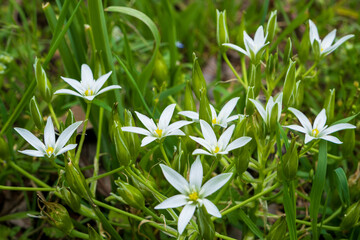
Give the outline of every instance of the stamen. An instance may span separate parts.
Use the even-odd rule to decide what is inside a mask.
[[[164,130],[157,128],[155,131],[158,136],[161,137],[162,135],[162,131]]]
[[[218,153],[220,149],[218,146],[216,146],[214,152],[214,153]]]
[[[325,51],[323,50],[325,49],[321,48],[321,52]]]
[[[193,191],[190,195],[189,193],[189,196],[188,196],[190,200],[195,201],[197,201],[198,197],[199,199],[198,193],[194,191],[194,193]]]
[[[89,89],[85,91],[85,95],[88,96],[92,96],[93,94],[93,90],[89,90]]]
[[[312,130],[312,135],[315,137],[317,137],[319,133],[319,130],[316,128]]]
[[[46,151],[48,155],[49,155],[53,154],[54,150],[53,148],[49,146]]]
[[[213,119],[212,120],[212,124],[216,124],[217,123],[217,119],[215,118]]]

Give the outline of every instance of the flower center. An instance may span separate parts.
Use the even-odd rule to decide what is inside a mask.
[[[315,137],[317,137],[319,133],[319,130],[316,128],[312,130],[312,135]]]
[[[193,191],[195,192],[193,192],[190,194],[189,194],[188,198],[189,196],[189,199],[193,201],[197,201],[199,197],[197,192]]]
[[[321,48],[321,52],[325,51],[324,50],[324,48]]]
[[[216,124],[217,123],[217,119],[215,118],[212,119],[212,124]]]
[[[53,154],[54,150],[51,146],[49,146],[46,151],[47,154],[49,155]]]
[[[158,136],[161,137],[162,135],[163,130],[158,128],[155,130],[155,131]]]
[[[218,153],[220,149],[218,146],[216,146],[214,152],[214,153]]]
[[[88,89],[88,90],[85,91],[85,95],[88,96],[92,96],[93,94],[93,90]]]

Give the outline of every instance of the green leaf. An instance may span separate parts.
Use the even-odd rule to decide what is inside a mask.
[[[239,216],[241,219],[249,228],[259,239],[263,239],[263,234],[262,232],[251,219],[247,216],[243,210],[239,209],[238,212],[239,212]]]
[[[356,117],[360,114],[360,112],[358,112],[358,113],[352,116],[342,119],[337,121],[332,124],[333,125],[341,123],[347,123],[354,119]]]
[[[336,186],[339,193],[339,196],[341,201],[344,205],[349,206],[350,204],[350,197],[348,184],[346,175],[343,169],[339,167],[340,168],[338,168],[334,170],[336,177]]]

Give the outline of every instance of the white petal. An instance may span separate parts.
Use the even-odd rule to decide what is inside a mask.
[[[257,101],[253,99],[250,99],[249,97],[249,99],[255,106],[257,110],[261,116],[264,122],[266,122],[266,113],[264,107]]]
[[[326,114],[325,109],[322,109],[322,110],[317,116],[314,121],[313,128],[314,130],[315,128],[319,130],[324,128],[324,127],[326,123],[327,117],[326,119]]]
[[[191,219],[195,211],[196,207],[196,205],[191,204],[187,204],[183,209],[181,212],[179,216],[178,223],[178,230],[180,235],[182,234],[187,225]]]
[[[257,48],[259,48],[263,45],[265,40],[264,37],[264,33],[263,26],[260,26],[257,30],[254,37],[254,41]]]
[[[141,147],[143,147],[156,140],[158,138],[151,136],[147,136],[143,138],[141,143]]]
[[[203,169],[201,161],[199,157],[197,157],[193,164],[191,166],[190,170],[189,179],[190,187],[195,186],[197,191],[200,191],[201,186],[202,182],[203,174]]]
[[[250,137],[241,137],[237,139],[230,143],[225,150],[226,151],[228,152],[241,147],[245,145],[249,142],[250,142],[252,138]]]
[[[278,103],[278,121],[280,120],[282,109],[282,104],[283,94],[282,92],[276,97],[275,102],[276,103]]]
[[[323,40],[321,43],[321,47],[320,51],[322,49],[324,50],[331,46],[331,45],[333,42],[335,38],[336,34],[336,29],[335,29],[328,34],[327,35]]]
[[[81,97],[83,97],[83,98],[90,102],[98,95],[85,96],[87,95]]]
[[[181,193],[184,194],[186,194],[189,190],[188,183],[183,176],[182,176],[174,170],[167,166],[166,165],[160,164],[160,166],[165,177],[170,184]]]
[[[282,126],[286,128],[287,128],[300,132],[304,133],[308,133],[305,128],[302,127],[297,125],[291,125],[287,126]]]
[[[313,140],[314,138],[315,140],[315,138],[306,133],[305,136],[305,144],[306,144]]]
[[[226,46],[232,49],[241,53],[243,53],[243,54],[248,56],[248,54],[245,50],[238,46],[230,43],[225,43],[221,45]]]
[[[339,123],[341,124],[337,124],[329,127],[322,132],[322,134],[327,135],[341,130],[348,129],[353,129],[357,127],[353,125],[348,123]]]
[[[83,93],[84,93],[86,89],[84,88],[80,82],[74,79],[69,78],[61,77],[62,79],[78,92],[82,94]]]
[[[88,85],[92,83],[94,80],[93,74],[91,69],[90,68],[87,64],[82,64],[81,69],[81,80],[84,84]]]
[[[239,118],[239,115],[235,115],[227,118],[227,123],[229,123]]]
[[[230,115],[236,106],[237,103],[240,98],[238,97],[232,99],[228,102],[227,102],[221,110],[218,116],[219,121],[226,121],[226,120]]]
[[[192,154],[193,155],[206,155],[213,156],[215,155],[202,149],[195,149]]]
[[[210,195],[215,192],[228,182],[232,175],[232,173],[225,173],[218,175],[208,181],[202,186],[201,190],[200,195],[204,198]]]
[[[84,97],[82,95],[72,90],[66,89],[59,89],[61,90],[57,90],[54,94],[61,94],[72,95],[80,97]]]
[[[136,114],[139,119],[146,128],[153,134],[154,132],[157,128],[153,120],[146,116],[140,113],[135,111]]]
[[[55,132],[53,123],[51,118],[50,116],[47,120],[47,122],[44,131],[44,142],[46,147],[50,147],[48,146],[54,147],[55,145]]]
[[[222,216],[220,212],[216,206],[210,201],[207,199],[203,199],[203,203],[208,213],[218,218],[221,218]]]
[[[179,114],[192,119],[196,121],[197,120],[198,122],[199,118],[199,114],[197,112],[189,111],[182,111],[177,113]]]
[[[342,144],[342,142],[337,138],[333,136],[327,135],[325,136],[319,137],[322,139],[332,142],[336,144]]]
[[[158,125],[160,129],[166,129],[168,126],[171,120],[176,104],[172,104],[168,106],[167,106],[162,113],[159,119],[159,123]]]
[[[82,123],[82,121],[80,121],[72,124],[63,131],[60,135],[56,142],[54,152],[56,152],[60,151],[69,140],[73,134]]]
[[[218,141],[219,147],[222,150],[226,149],[232,136],[233,132],[235,128],[235,125],[230,126],[227,130],[226,128],[226,130],[220,137]]]
[[[174,130],[178,129],[184,126],[192,123],[192,121],[188,121],[183,120],[179,121],[178,121],[169,125],[165,130],[166,132],[170,132]]]
[[[343,37],[339,40],[332,46],[327,49],[326,53],[323,53],[327,55],[329,54],[335,50],[342,44],[349,39],[355,36],[351,34],[352,35],[347,35]]]
[[[206,121],[202,120],[200,120],[200,124],[202,132],[203,135],[205,140],[212,146],[218,145],[217,144],[217,139],[215,134],[212,128]]]
[[[19,149],[18,153],[19,152],[26,155],[36,157],[44,157],[45,155],[45,153],[41,151],[35,150],[24,150],[20,151]]]
[[[212,116],[212,120],[218,118],[217,115],[215,108],[214,109],[213,105],[209,104]]]
[[[112,71],[109,72],[103,75],[96,80],[94,88],[94,92],[97,93],[102,87],[109,77],[111,75]]]
[[[180,194],[179,194],[166,199],[161,203],[153,208],[156,209],[161,209],[176,208],[184,205],[187,204],[188,200],[187,201],[187,196]]]
[[[211,152],[213,150],[211,145],[204,139],[192,136],[190,136],[190,138],[198,143],[204,147],[209,151]]]
[[[178,129],[176,129],[169,132],[165,132],[167,133],[163,134],[163,136],[185,136],[185,133],[182,131]]]
[[[251,37],[245,32],[247,31],[242,32],[244,33],[244,44],[248,53],[250,53],[251,50],[254,54],[256,50],[255,42],[254,44],[253,38],[252,40]]]
[[[117,89],[121,89],[121,86],[117,85],[110,85],[112,86],[108,86],[104,88],[98,92],[97,92],[95,96],[99,95],[110,90]]]
[[[55,152],[55,156],[61,155],[62,154],[66,152],[75,148],[76,148],[77,144],[70,144],[66,146],[59,150],[59,152]]]
[[[303,113],[296,109],[291,107],[289,107],[288,110],[290,110],[298,119],[302,125],[306,130],[307,132],[311,132],[312,131],[312,127],[310,121],[308,119]]]
[[[313,41],[316,40],[320,43],[320,40],[317,28],[315,24],[310,20],[309,21],[309,25],[310,41],[312,45],[313,43]]]
[[[34,135],[29,131],[25,129],[21,128],[14,128],[26,141],[36,149],[40,151],[46,151],[45,145]]]
[[[152,135],[149,131],[143,128],[137,127],[122,127],[121,130],[125,132],[130,132],[139,134],[144,135]]]

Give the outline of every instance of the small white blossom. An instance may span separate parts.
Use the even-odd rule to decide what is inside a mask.
[[[329,134],[336,132],[340,130],[357,128],[353,125],[348,123],[340,123],[329,127],[325,125],[327,120],[326,115],[325,108],[320,112],[315,119],[315,120],[312,126],[311,123],[308,119],[303,113],[296,109],[290,107],[289,109],[298,119],[302,125],[302,126],[295,125],[285,126],[284,127],[300,132],[305,133],[305,145],[314,139],[323,139],[332,142],[336,144],[340,144],[342,143],[339,139]]]
[[[231,138],[234,130],[235,129],[235,125],[230,126],[220,137],[218,141],[215,134],[211,126],[204,120],[200,120],[200,124],[202,133],[205,139],[197,137],[191,136],[189,137],[207,149],[207,151],[201,149],[197,149],[193,151],[193,155],[201,154],[215,156],[218,154],[224,155],[233,150],[241,147],[247,144],[251,139],[251,137],[241,137],[233,141],[229,144]]]
[[[226,46],[241,53],[242,53],[247,56],[253,61],[251,62],[257,63],[259,62],[263,54],[265,46],[266,46],[270,43],[266,41],[267,37],[267,33],[266,35],[264,35],[264,31],[262,26],[260,26],[257,30],[254,37],[254,41],[244,30],[244,43],[246,50],[236,45],[229,43],[225,43],[221,45]]]
[[[172,104],[165,108],[160,117],[158,124],[155,124],[153,120],[142,114],[135,111],[137,116],[142,123],[147,129],[142,128],[138,127],[121,127],[122,131],[136,133],[139,134],[147,136],[142,140],[141,147],[145,146],[155,140],[159,139],[159,140],[167,136],[178,135],[185,136],[185,133],[178,128],[180,128],[193,122],[190,121],[178,121],[169,125],[175,108],[176,104]]]
[[[336,49],[342,44],[346,41],[354,36],[353,34],[347,35],[343,37],[334,44],[332,45],[334,41],[336,34],[336,29],[335,29],[328,34],[327,34],[323,40],[320,39],[316,25],[310,20],[309,19],[309,23],[310,31],[309,29],[310,37],[310,41],[312,46],[315,40],[316,41],[317,41],[319,45],[320,57],[322,57],[328,55]]]
[[[235,115],[230,117],[230,115],[234,109],[239,99],[239,97],[237,97],[232,99],[224,105],[224,106],[220,111],[218,115],[217,114],[215,109],[210,103],[210,107],[212,115],[212,124],[213,126],[218,125],[224,128],[226,128],[229,123],[239,118],[239,115]],[[199,120],[199,113],[191,111],[182,111],[177,114],[179,114],[192,119],[193,121],[198,122]]]
[[[118,89],[122,88],[118,85],[114,85],[108,86],[100,90],[110,76],[112,72],[102,75],[98,80],[94,80],[93,74],[89,66],[85,64],[82,64],[81,69],[81,80],[80,82],[74,79],[62,77],[61,78],[77,91],[66,89],[61,89],[55,92],[55,94],[68,94],[78,96],[83,98],[88,101],[92,101],[96,96],[113,89]]]
[[[268,127],[270,126],[271,116],[272,109],[274,108],[277,103],[278,105],[278,111],[277,120],[278,122],[281,116],[282,107],[282,103],[283,93],[280,93],[274,100],[272,96],[269,99],[266,105],[265,110],[261,103],[256,100],[252,99],[249,99],[255,106],[261,117]]]
[[[76,122],[67,127],[60,135],[56,142],[55,139],[55,132],[51,117],[48,117],[46,125],[44,131],[44,144],[35,136],[29,131],[25,129],[21,128],[14,128],[29,144],[33,146],[36,150],[24,150],[18,152],[31,156],[38,157],[42,157],[46,156],[48,157],[57,156],[67,151],[74,149],[78,144],[70,144],[66,146],[65,145],[76,130],[80,126],[83,121]]]
[[[159,209],[176,208],[184,205],[184,207],[179,216],[178,221],[178,228],[179,234],[182,234],[185,228],[191,219],[196,209],[195,207],[204,205],[208,213],[218,218],[221,218],[221,214],[216,206],[205,197],[207,197],[215,192],[228,182],[232,175],[232,173],[226,173],[220,174],[206,182],[203,186],[202,183],[203,173],[203,169],[199,156],[191,166],[189,177],[189,182],[182,176],[174,170],[167,166],[162,164],[160,166],[165,177],[170,184],[181,193],[165,200],[154,208]]]

